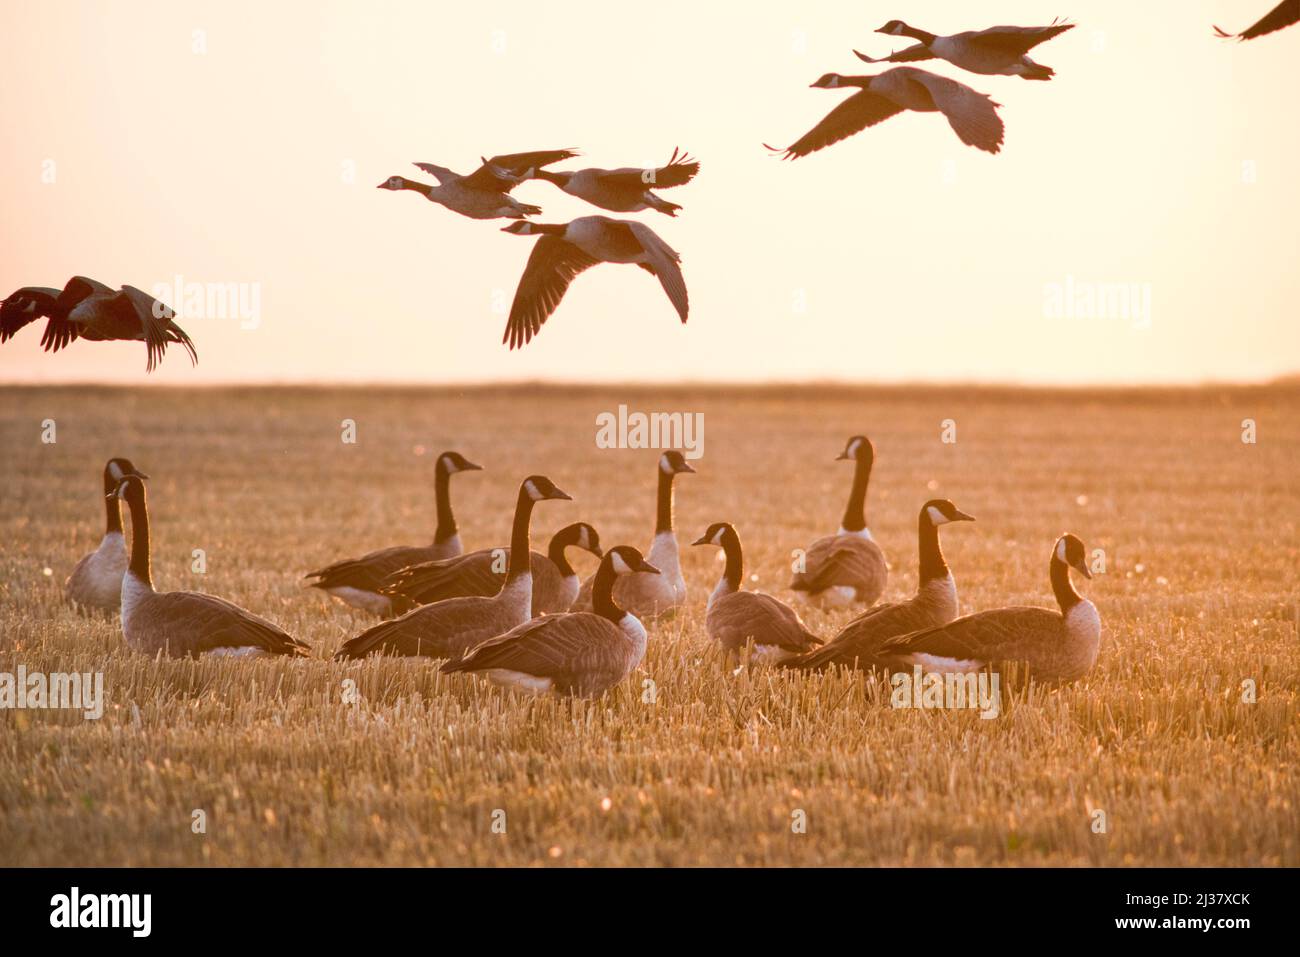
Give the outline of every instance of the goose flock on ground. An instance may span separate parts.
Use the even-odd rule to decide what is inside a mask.
[[[495,683],[532,693],[597,696],[621,683],[642,665],[649,638],[647,626],[692,607],[674,526],[674,481],[696,471],[678,450],[668,450],[656,462],[653,539],[645,552],[626,544],[603,549],[596,529],[585,521],[564,526],[551,537],[546,555],[531,550],[531,518],[538,503],[572,498],[545,475],[531,474],[519,484],[509,545],[464,552],[450,500],[450,475],[481,469],[455,450],[440,454],[435,465],[436,530],[429,546],[395,546],[333,563],[307,575],[309,585],[380,620],[343,643],[333,658],[347,662],[379,656],[440,661],[444,673],[480,673]],[[1096,607],[1074,589],[1070,570],[1091,579],[1083,542],[1064,533],[1051,548],[1048,577],[1057,607],[1009,606],[959,616],[956,582],[940,548],[939,527],[975,519],[944,498],[926,501],[917,513],[918,583],[914,596],[881,604],[888,582],[888,563],[865,521],[865,503],[876,452],[868,437],[855,435],[838,456],[855,466],[846,507],[837,531],[798,551],[789,588],[792,599],[822,608],[852,608],[857,614],[828,639],[812,631],[792,606],[774,595],[745,590],[741,537],[733,523],[715,521],[691,544],[722,549],[724,572],[704,602],[705,629],[729,668],[777,667],[802,672],[838,667],[888,674],[920,667],[930,673],[969,673],[1017,664],[1034,680],[1060,684],[1088,674],[1098,658],[1101,624]],[[156,592],[151,571],[146,475],[125,457],[108,460],[102,474],[107,515],[103,541],[76,565],[65,586],[66,599],[81,609],[119,612],[126,646],[149,656],[190,657],[310,656],[311,649],[274,624],[218,597],[188,591]],[[568,558],[568,549],[584,550],[600,562],[593,575],[582,582]],[[121,512],[123,500],[130,512],[131,542],[127,549]]]
[[[676,148],[665,166],[551,170],[552,165],[577,158],[576,149],[557,149],[494,155],[466,175],[426,161],[413,164],[437,181],[437,186],[393,174],[378,185],[380,189],[414,192],[468,219],[514,219],[503,232],[538,236],[517,286],[501,342],[513,350],[528,344],[555,311],[572,281],[582,272],[601,263],[634,264],[657,278],[682,324],[688,322],[689,302],[679,254],[645,223],[599,215],[579,217],[567,223],[537,223],[526,218],[543,214],[541,207],[516,200],[511,191],[530,180],[543,181],[598,208],[622,214],[653,210],[674,218],[682,207],[659,196],[656,191],[686,185],[699,173],[699,163]],[[784,149],[766,148],[788,159],[803,158],[905,111],[942,113],[963,143],[992,154],[1001,151],[1005,128],[991,97],[953,79],[911,66],[896,66],[872,76],[827,73],[811,84],[814,89],[856,89],[806,134]],[[118,290],[77,275],[62,288],[23,286],[0,302],[0,344],[13,337],[21,328],[43,317],[49,319],[41,342],[46,351],[58,351],[76,340],[138,340],[147,343],[147,372],[155,369],[169,343],[178,342],[198,361],[192,339],[174,322],[175,310],[131,285]],[[1029,57],[1030,50],[1075,26],[1058,19],[1045,26],[1003,26],[939,36],[894,18],[875,32],[916,42],[880,58],[853,51],[863,63],[908,64],[937,58],[972,74],[1049,81],[1055,71]],[[1250,40],[1300,22],[1300,0],[1284,0],[1257,22],[1236,35],[1214,27],[1218,37]]]

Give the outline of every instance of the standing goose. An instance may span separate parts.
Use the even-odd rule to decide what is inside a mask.
[[[1072,28],[1073,24],[1055,21],[1051,25],[1030,27],[996,26],[980,31],[968,31],[948,36],[940,36],[911,27],[900,20],[891,20],[875,32],[884,34],[910,37],[919,41],[916,45],[882,58],[872,58],[854,50],[859,59],[869,63],[890,62],[915,62],[935,58],[943,59],[969,72],[988,75],[1016,75],[1028,80],[1048,80],[1055,74],[1052,69],[1037,63],[1027,56],[1028,50]]]
[[[876,76],[846,76],[829,72],[812,84],[813,88],[833,89],[856,86],[860,91],[844,100],[810,131],[785,150],[766,147],[788,159],[803,157],[833,144],[906,110],[921,112],[942,112],[957,135],[966,144],[991,153],[1000,152],[1005,128],[996,111],[997,104],[990,97],[954,80],[913,67],[895,67]]]
[[[891,670],[906,670],[919,665],[925,672],[964,673],[1012,662],[1024,664],[1032,678],[1045,681],[1071,681],[1084,675],[1095,665],[1100,641],[1100,616],[1095,606],[1076,592],[1070,579],[1070,567],[1091,580],[1084,545],[1074,534],[1065,534],[1057,541],[1052,554],[1049,576],[1060,611],[1037,607],[1017,606],[1000,608],[965,616],[948,624],[891,639],[875,652],[876,663]]]
[[[105,497],[106,517],[105,532],[97,549],[81,558],[65,583],[65,596],[73,604],[82,608],[118,612],[121,606],[122,580],[129,561],[124,538],[120,502],[115,493],[122,480],[130,474],[143,479],[149,478],[126,458],[111,458],[103,469],[103,488]]]
[[[572,280],[583,271],[600,263],[635,264],[658,278],[682,323],[687,322],[689,307],[688,294],[680,268],[680,256],[646,225],[635,221],[614,219],[598,215],[578,218],[566,224],[513,223],[502,230],[517,235],[541,235],[530,255],[516,291],[503,338],[512,350],[528,343],[558,306]]]
[[[723,549],[725,557],[724,573],[707,601],[706,626],[709,637],[720,644],[728,661],[741,653],[749,642],[753,641],[752,662],[777,662],[807,652],[821,644],[821,640],[808,630],[795,611],[774,597],[762,593],[742,591],[743,555],[738,533],[730,523],[713,523],[693,545],[716,545]]]
[[[545,476],[533,475],[520,485],[514,517],[509,564],[505,584],[494,597],[473,596],[454,598],[419,607],[398,618],[385,621],[346,641],[336,655],[336,659],[358,659],[374,653],[398,656],[422,656],[440,658],[456,658],[479,643],[503,633],[529,619],[532,611],[532,578],[530,564],[529,529],[533,507],[538,501],[571,499]]]
[[[156,592],[152,582],[150,560],[150,534],[144,483],[139,474],[127,474],[112,494],[127,501],[130,510],[133,536],[130,561],[121,585],[121,619],[124,638],[131,649],[151,656],[198,657],[203,655],[243,657],[270,655],[306,656],[308,648],[275,625],[223,599],[194,591]]]
[[[674,217],[681,207],[656,195],[652,190],[656,188],[670,188],[687,184],[698,172],[700,163],[675,149],[668,165],[658,168],[629,168],[609,169],[593,168],[571,171],[536,170],[533,177],[552,183],[565,192],[599,207],[616,212],[637,212],[650,208]]]
[[[956,585],[940,548],[938,527],[949,522],[974,521],[973,517],[961,511],[947,499],[936,499],[923,504],[918,517],[918,541],[919,567],[917,592],[910,600],[880,604],[854,619],[823,647],[783,662],[786,666],[803,669],[819,669],[834,664],[856,667],[868,667],[873,653],[888,639],[920,630],[946,624],[956,617],[958,609]]]
[[[680,568],[679,549],[673,528],[673,482],[676,475],[696,473],[679,450],[668,450],[659,457],[657,472],[656,514],[655,534],[647,554],[648,560],[660,571],[655,574],[632,574],[618,579],[614,586],[614,598],[640,619],[654,618],[672,612],[685,603],[687,588]],[[594,576],[585,581],[572,607],[573,611],[589,611],[593,609]]]
[[[190,337],[174,322],[175,312],[165,304],[139,289],[128,285],[117,291],[93,279],[76,275],[51,299],[43,287],[26,287],[11,295],[0,308],[0,342],[10,337],[21,327],[44,315],[48,320],[41,342],[45,351],[56,352],[79,338],[94,341],[124,340],[145,342],[147,347],[147,371],[152,372],[171,343],[180,343],[190,355],[192,364],[197,362],[197,352]]]
[[[1236,35],[1239,40],[1247,40],[1268,34],[1300,22],[1300,0],[1283,0],[1277,6],[1261,19],[1242,33]],[[1214,29],[1219,37],[1228,38],[1234,36],[1215,26]]]
[[[872,537],[865,520],[865,500],[874,460],[874,446],[865,436],[853,436],[837,459],[855,461],[854,479],[840,528],[836,534],[818,539],[805,552],[802,570],[795,573],[789,587],[796,592],[806,595],[809,601],[827,607],[841,607],[857,603],[872,605],[878,600],[886,584],[888,569],[883,553]]]
[[[382,591],[393,598],[395,606],[413,607],[458,597],[475,596],[492,597],[503,588],[510,552],[509,547],[479,550],[454,558],[421,563],[403,568],[386,578],[380,587]],[[579,522],[563,527],[552,536],[546,555],[531,552],[531,572],[533,579],[532,617],[566,611],[577,597],[579,586],[578,575],[567,559],[566,548],[573,547],[584,549],[599,558],[603,555],[596,530],[589,523]]]
[[[343,560],[309,573],[306,578],[317,578],[309,586],[323,590],[351,606],[383,616],[391,615],[394,610],[390,596],[381,592],[380,586],[387,576],[405,567],[422,562],[456,557],[463,551],[451,505],[449,491],[450,476],[459,472],[481,470],[482,467],[467,460],[459,452],[447,451],[439,456],[435,469],[435,494],[437,522],[433,543],[427,546],[395,546],[371,552],[358,558]]]
[[[465,657],[442,664],[442,672],[483,672],[495,683],[536,693],[554,692],[565,696],[596,697],[622,681],[643,662],[648,634],[638,618],[618,606],[612,594],[616,580],[624,580],[619,576],[653,574],[658,570],[631,546],[614,546],[603,558],[595,576],[594,611],[541,616],[518,626],[477,646]]]
[[[509,195],[510,190],[529,177],[534,169],[578,155],[573,150],[553,150],[501,155],[483,160],[483,164],[473,173],[462,176],[445,167],[427,163],[414,163],[416,167],[438,179],[438,187],[412,181],[398,175],[388,177],[378,188],[392,190],[411,190],[424,195],[426,199],[467,217],[475,219],[507,218],[520,219],[527,215],[541,214],[539,207],[519,202]]]

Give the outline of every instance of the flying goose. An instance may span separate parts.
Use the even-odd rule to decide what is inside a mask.
[[[853,483],[840,527],[836,534],[818,539],[807,550],[803,559],[803,568],[795,573],[789,587],[812,602],[827,607],[840,607],[856,603],[873,605],[884,591],[888,570],[883,553],[872,537],[865,520],[865,499],[874,459],[874,445],[864,436],[852,436],[837,460],[854,460],[855,468]]]
[[[537,168],[578,155],[573,150],[553,150],[501,155],[486,159],[474,173],[462,176],[445,167],[427,163],[414,163],[416,167],[436,177],[439,185],[434,186],[409,180],[399,175],[391,176],[377,187],[382,189],[415,191],[457,213],[475,219],[508,218],[517,219],[542,213],[539,207],[519,202],[507,194],[519,183],[530,177]]]
[[[346,641],[336,655],[336,659],[357,659],[375,653],[399,656],[422,656],[438,658],[456,658],[476,645],[529,620],[532,609],[532,577],[530,565],[529,528],[534,503],[548,500],[570,500],[570,496],[559,489],[545,476],[535,475],[524,480],[519,489],[513,524],[510,556],[505,584],[494,597],[472,596],[454,598],[418,607],[398,618],[385,621]]]
[[[683,323],[687,321],[689,307],[687,291],[680,268],[680,256],[649,227],[639,222],[596,215],[577,218],[566,224],[513,223],[502,230],[517,235],[541,235],[530,255],[515,295],[502,341],[513,350],[528,343],[558,306],[572,280],[583,271],[600,263],[635,264],[658,278],[664,290]]]
[[[427,546],[395,546],[374,551],[354,559],[343,560],[309,573],[305,578],[317,578],[309,587],[318,588],[354,607],[383,616],[391,615],[394,611],[391,596],[381,593],[380,586],[387,576],[405,567],[423,562],[457,557],[463,551],[451,505],[449,491],[450,476],[459,472],[481,470],[482,467],[467,460],[458,452],[446,451],[438,457],[435,468],[435,494],[437,525],[432,544]]]
[[[147,371],[152,372],[171,343],[180,343],[190,355],[192,364],[197,362],[197,352],[190,337],[173,320],[176,314],[171,308],[138,288],[126,284],[119,291],[87,277],[75,276],[59,292],[45,287],[24,287],[5,299],[0,307],[0,343],[12,337],[17,330],[43,316],[49,317],[41,342],[45,351],[56,352],[78,338],[94,341],[120,340],[145,342],[147,347]]]
[[[1300,22],[1300,0],[1283,0],[1274,9],[1249,28],[1236,36],[1240,40],[1247,40],[1262,36]],[[1215,26],[1214,29],[1219,37],[1229,38],[1235,36]]]
[[[565,696],[596,697],[622,681],[643,662],[648,634],[638,618],[618,606],[612,594],[616,581],[625,580],[619,576],[656,574],[656,568],[633,547],[619,545],[610,549],[603,557],[595,576],[594,611],[545,615],[520,624],[504,634],[482,643],[461,659],[443,663],[442,672],[482,672],[495,683],[536,693],[554,692]]]
[[[150,560],[150,533],[144,482],[140,474],[126,474],[111,495],[125,500],[129,506],[133,535],[129,565],[120,585],[122,632],[129,648],[150,656],[197,657],[204,655],[242,657],[269,655],[306,656],[308,648],[275,625],[223,599],[206,594],[184,591],[156,592],[152,583]]]
[[[1090,580],[1084,545],[1074,534],[1065,534],[1055,543],[1050,564],[1050,580],[1060,610],[1023,606],[1006,607],[975,613],[937,627],[890,639],[875,652],[875,662],[891,670],[906,670],[919,665],[925,672],[962,673],[1010,662],[1023,663],[1031,677],[1045,681],[1068,682],[1084,675],[1094,666],[1098,654],[1101,623],[1096,607],[1076,592],[1070,579],[1070,567]]]
[[[650,619],[671,613],[685,603],[687,588],[680,567],[678,543],[673,530],[673,482],[676,475],[696,473],[679,450],[667,450],[659,457],[657,469],[656,520],[655,533],[646,558],[660,571],[655,574],[634,574],[618,579],[614,586],[614,598],[640,619]],[[592,611],[593,591],[595,580],[593,576],[584,582],[571,610],[578,611]]]
[[[716,545],[724,549],[725,571],[707,602],[706,627],[709,637],[718,642],[729,661],[743,651],[749,642],[753,642],[751,662],[777,662],[807,652],[821,644],[821,639],[808,630],[795,611],[777,599],[766,594],[741,590],[743,571],[743,552],[738,534],[732,524],[720,522],[711,525],[693,545]]]
[[[122,582],[128,563],[128,559],[123,530],[120,501],[114,493],[121,482],[128,474],[144,479],[149,478],[126,458],[111,458],[103,469],[103,486],[106,510],[106,528],[98,548],[80,559],[65,582],[65,598],[80,608],[118,612],[121,606]]]
[[[658,168],[626,168],[610,169],[592,168],[570,171],[535,170],[534,178],[552,183],[565,192],[599,207],[616,212],[636,212],[650,208],[674,217],[681,207],[656,195],[652,190],[656,188],[670,188],[687,184],[698,172],[700,163],[675,149],[668,165]]]
[[[1030,27],[996,26],[980,31],[968,31],[948,36],[940,36],[911,27],[900,20],[891,20],[875,32],[884,34],[909,37],[918,40],[917,44],[883,58],[872,58],[855,50],[857,57],[867,63],[892,62],[915,62],[935,58],[943,59],[969,72],[988,75],[1016,75],[1028,80],[1048,80],[1055,74],[1051,68],[1038,64],[1027,56],[1028,50],[1072,28],[1073,24],[1055,21],[1051,25]]]
[[[394,599],[395,606],[413,607],[457,597],[474,596],[490,597],[500,591],[504,583],[510,548],[479,549],[455,558],[426,562],[402,568],[385,579],[380,590]],[[531,552],[531,573],[533,577],[532,617],[566,611],[577,597],[580,579],[565,555],[568,546],[584,549],[599,558],[603,555],[596,530],[589,523],[579,522],[563,527],[552,536],[546,555]]]
[[[917,592],[911,599],[878,605],[855,618],[824,646],[783,662],[784,666],[805,669],[819,669],[833,664],[867,668],[871,661],[871,655],[888,639],[920,630],[946,624],[956,617],[958,609],[956,585],[940,547],[938,527],[949,522],[974,521],[973,517],[961,511],[947,499],[934,499],[923,504],[918,517],[919,568]]]
[[[997,104],[990,97],[954,80],[913,67],[895,67],[875,76],[845,76],[835,73],[827,73],[812,84],[813,88],[833,89],[854,86],[860,91],[844,100],[810,131],[785,150],[766,147],[788,159],[799,158],[822,149],[906,110],[943,113],[963,143],[991,153],[999,153],[1003,140],[1004,126],[996,111]]]

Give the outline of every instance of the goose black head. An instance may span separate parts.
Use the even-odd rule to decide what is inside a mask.
[[[907,24],[900,20],[895,19],[890,21],[876,30],[877,33],[900,36],[908,29]]]
[[[861,435],[850,437],[843,452],[837,456],[837,460],[864,461],[869,464],[874,461],[874,447],[868,438]]]
[[[386,180],[379,184],[377,188],[391,190],[399,190],[406,189],[410,182],[400,175],[394,175],[387,178]]]
[[[537,232],[534,228],[534,224],[525,220],[517,220],[502,228],[501,231],[517,235],[531,235]]]
[[[107,461],[104,471],[105,490],[115,490],[122,480],[128,476],[136,476],[142,479],[149,479],[148,475],[137,469],[129,459],[119,457],[115,457]]]
[[[441,454],[436,465],[438,469],[449,475],[464,471],[482,470],[482,466],[471,462],[456,451],[447,451]]]
[[[116,498],[130,502],[143,502],[145,495],[144,478],[138,474],[128,474],[121,479],[114,490],[108,493],[107,498]]]
[[[604,553],[600,545],[598,534],[593,526],[585,522],[578,522],[567,526],[556,533],[556,537],[567,547],[571,545],[582,548],[598,558],[603,557]]]
[[[975,521],[974,517],[958,509],[949,499],[934,499],[927,502],[922,508],[922,513],[931,524],[936,527],[950,522],[963,521]]]
[[[723,546],[724,541],[727,537],[736,535],[735,528],[728,522],[716,522],[711,524],[703,535],[691,544],[695,546],[710,545]]]
[[[609,562],[615,573],[619,575],[638,573],[660,574],[660,569],[645,560],[640,551],[634,547],[625,545],[619,545],[610,549],[603,561]]]
[[[659,468],[664,474],[673,475],[688,473],[695,473],[696,471],[686,460],[682,452],[674,449],[664,452],[660,459]]]
[[[1073,534],[1066,533],[1058,540],[1055,551],[1055,558],[1071,567],[1088,579],[1093,577],[1087,563],[1086,549],[1082,541]]]
[[[843,78],[840,74],[832,72],[825,74],[810,85],[811,88],[832,89],[839,88],[842,84]]]
[[[549,478],[541,475],[533,475],[524,480],[521,487],[522,491],[534,502],[549,500],[572,500],[571,496],[561,490],[553,484]]]

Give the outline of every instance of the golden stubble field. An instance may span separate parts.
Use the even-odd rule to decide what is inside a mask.
[[[0,527],[0,670],[103,672],[108,706],[99,722],[59,711],[0,711],[0,865],[576,864],[1091,865],[1300,865],[1297,600],[1300,439],[1300,389],[1293,387],[1102,393],[953,389],[628,389],[3,390],[0,443],[6,465]],[[597,525],[604,543],[649,544],[656,452],[597,449],[594,417],[619,401],[636,410],[704,412],[706,454],[677,486],[678,537],[689,543],[714,519],[739,526],[754,587],[784,596],[791,550],[836,527],[852,468],[832,461],[851,432],[869,433],[879,449],[868,518],[893,567],[887,598],[906,596],[915,584],[915,513],[925,497],[948,496],[979,521],[944,531],[964,610],[1052,601],[1045,570],[1053,537],[1068,529],[1107,553],[1107,573],[1079,586],[1100,608],[1105,629],[1098,667],[1087,680],[1061,690],[1031,689],[994,721],[969,713],[890,709],[873,683],[853,675],[726,674],[703,632],[703,600],[722,569],[716,548],[683,549],[692,609],[652,632],[644,673],[597,702],[526,699],[415,660],[333,664],[328,654],[371,620],[302,587],[301,574],[334,558],[432,536],[432,468],[437,451],[455,447],[488,469],[453,480],[453,496],[467,548],[505,543],[517,481],[531,471],[547,473],[576,500],[539,506],[533,541],[580,517]],[[125,650],[116,622],[81,618],[61,602],[62,580],[103,531],[99,470],[110,455],[127,455],[150,474],[157,586],[212,591],[273,619],[316,649],[312,661],[148,661]],[[845,615],[811,613],[809,625],[829,636]],[[340,442],[342,419],[357,421],[357,445]],[[1258,421],[1258,443],[1242,444],[1242,419]],[[57,444],[40,443],[42,420],[57,422]],[[206,550],[207,574],[190,572],[194,548]],[[940,442],[942,420],[956,420],[957,443]],[[346,678],[357,681],[361,702],[342,702]],[[206,812],[206,834],[192,832],[194,810]],[[658,687],[653,705],[642,701],[646,677]],[[1247,679],[1258,687],[1254,704],[1241,700]]]

